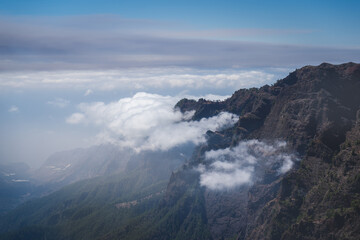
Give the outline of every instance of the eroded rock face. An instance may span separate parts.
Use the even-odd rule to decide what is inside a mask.
[[[208,225],[214,239],[229,238],[233,238],[239,236],[244,236],[246,227],[247,219],[247,213],[246,209],[248,200],[248,196],[247,192],[249,190],[247,186],[244,186],[239,188],[234,191],[214,191],[208,190],[204,192],[206,206],[206,210],[208,221]]]
[[[298,153],[300,161],[296,163],[292,170],[285,175],[260,180],[249,187],[238,188],[225,192],[214,192],[205,189],[195,182],[199,179],[192,178],[200,192],[204,195],[207,220],[206,224],[214,239],[237,237],[239,239],[357,239],[360,233],[359,211],[360,183],[359,169],[360,134],[359,126],[360,118],[360,65],[352,63],[333,65],[324,63],[318,66],[307,66],[295,71],[272,86],[237,91],[227,100],[220,102],[182,100],[177,105],[182,111],[195,110],[194,120],[212,116],[222,111],[238,114],[240,118],[234,127],[218,133],[209,133],[208,145],[200,147],[187,165],[196,166],[204,161],[203,153],[209,150],[236,146],[241,141],[248,139],[258,139],[270,141],[281,139],[287,142],[289,148]],[[169,186],[174,186],[175,181],[179,185],[168,190],[166,199],[174,204],[181,194],[174,194],[179,189],[186,192],[181,183],[180,178],[187,175],[178,173],[170,181]]]

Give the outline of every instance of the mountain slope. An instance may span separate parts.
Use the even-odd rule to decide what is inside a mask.
[[[265,86],[259,89],[245,89],[235,92],[232,97],[222,102],[198,101],[184,99],[176,105],[183,111],[195,110],[194,120],[211,116],[221,111],[227,111],[241,115],[235,127],[219,132],[208,132],[208,144],[198,148],[189,162],[171,177],[163,203],[154,218],[159,222],[177,220],[170,228],[165,225],[154,226],[146,233],[147,239],[165,239],[169,236],[180,239],[185,236],[189,239],[293,239],[357,239],[360,227],[357,221],[359,215],[357,211],[358,177],[358,148],[346,149],[341,148],[353,146],[360,138],[356,131],[357,114],[360,104],[360,65],[352,63],[340,65],[323,64],[317,67],[307,66],[292,73],[272,86]],[[292,170],[287,175],[278,175],[269,168],[264,176],[252,185],[244,185],[229,191],[210,191],[199,184],[200,173],[195,169],[201,164],[207,164],[204,158],[204,153],[209,150],[231,148],[248,139],[259,139],[267,141],[285,140],[289,148],[298,153],[300,161],[296,162]],[[343,188],[337,201],[330,197],[322,199],[323,194],[332,196],[336,186]],[[182,205],[187,198],[201,200]],[[338,184],[327,185],[331,179],[338,179]],[[112,238],[122,235],[121,231]],[[334,223],[338,224],[336,228],[331,227]],[[315,194],[317,201],[312,202]],[[352,144],[347,136],[351,136]],[[313,207],[308,212],[309,205]],[[164,233],[164,228],[169,230]],[[346,196],[345,200],[340,196]]]
[[[177,148],[167,152],[144,152],[132,155],[124,170],[118,173],[80,181],[69,185],[47,196],[29,201],[4,216],[0,221],[0,232],[4,233],[0,238],[5,239],[41,239],[45,237],[49,239],[95,239],[107,234],[117,227],[125,225],[133,219],[156,207],[164,192],[171,173],[182,164],[192,148],[190,145],[183,148]]]
[[[34,185],[29,181],[30,177],[29,170],[31,168],[24,163],[9,163],[5,164],[0,162],[0,215],[2,215],[13,208],[26,200],[30,197],[31,193],[36,190]]]
[[[124,171],[129,160],[135,153],[130,149],[121,149],[114,145],[108,144],[106,145],[100,145],[87,148],[82,148],[60,152],[58,152],[50,156],[40,168],[35,170],[32,174],[33,181],[39,185],[44,184],[50,186],[54,189],[58,189],[61,187],[80,180],[92,178],[105,175],[110,175],[119,172]]]
[[[181,101],[177,106],[184,110],[196,109],[195,117],[214,114],[206,109],[217,109],[216,111],[230,111],[241,115],[237,126],[231,131],[224,132],[224,138],[214,140],[217,144],[209,145],[206,150],[214,149],[226,142],[222,147],[234,146],[243,139],[265,139],[269,140],[284,139],[292,149],[299,153],[301,160],[289,174],[269,181],[265,179],[256,183],[241,196],[237,196],[239,191],[222,193],[213,200],[215,193],[205,194],[205,201],[218,203],[208,209],[208,214],[213,208],[226,209],[239,209],[238,202],[248,198],[241,211],[247,213],[246,217],[238,216],[239,220],[247,222],[237,228],[224,228],[220,234],[213,230],[212,234],[214,238],[235,235],[240,239],[332,239],[357,239],[360,226],[358,222],[357,199],[359,191],[358,185],[359,148],[357,147],[360,137],[358,130],[360,99],[360,65],[351,63],[336,66],[328,64],[323,64],[317,67],[307,66],[292,73],[272,86],[265,86],[259,89],[239,90],[229,99],[221,103],[205,103],[205,108],[198,102]],[[207,215],[209,223],[226,215],[225,211],[214,215]],[[228,219],[228,224],[235,220]],[[232,138],[231,144],[227,139]],[[180,180],[173,180],[173,184]],[[203,161],[199,158],[194,161]],[[171,196],[175,193],[166,193]]]
[[[293,72],[273,85],[259,88],[237,90],[229,99],[219,102],[213,102],[202,99],[198,101],[183,99],[176,106],[182,111],[196,110],[192,120],[213,116],[223,111],[234,113],[240,116],[235,126],[218,132],[207,131],[207,143],[196,148],[191,157],[180,169],[172,173],[162,200],[158,199],[152,204],[144,205],[143,211],[138,211],[129,203],[134,199],[143,199],[161,189],[156,187],[150,191],[144,191],[146,184],[134,189],[133,196],[121,199],[129,206],[130,213],[127,220],[119,221],[114,225],[107,225],[110,214],[105,210],[99,210],[98,218],[90,218],[96,224],[104,224],[103,230],[94,239],[270,239],[358,239],[360,232],[359,211],[360,177],[359,173],[360,161],[360,65],[353,63],[334,65],[324,63],[318,66],[307,66]],[[213,155],[223,152],[228,152],[250,143],[264,146],[265,149],[275,149],[264,153],[257,160],[255,148],[248,148],[255,153],[250,156],[248,165],[252,170],[241,172],[243,177],[250,174],[249,178],[227,188],[218,188],[212,189],[202,181],[203,173],[216,163],[226,170],[217,181],[234,180],[227,174],[238,160],[227,160],[225,156],[220,162],[208,159],[209,151]],[[68,226],[73,238],[84,232],[87,228],[78,228],[85,222],[72,222],[65,219],[64,224]],[[276,153],[284,158],[294,156],[286,171],[279,171],[284,164],[276,160]],[[7,222],[25,221],[33,221],[34,217],[27,213]],[[128,182],[117,179],[113,184],[121,184],[129,190]],[[44,214],[60,204],[56,203],[43,210]],[[74,209],[83,209],[85,203],[81,200]],[[49,227],[49,222],[39,222],[42,226]],[[150,172],[145,182],[157,182],[150,179]],[[14,228],[25,226],[17,222]],[[26,208],[16,210],[20,213],[25,212]],[[94,180],[93,184],[97,185],[102,181]],[[144,166],[135,162],[133,166]],[[20,236],[16,231],[12,236]],[[69,193],[76,191],[74,186]],[[276,146],[283,146],[279,151]],[[49,200],[39,199],[45,203]],[[69,196],[62,200],[63,204]],[[109,198],[113,200],[122,198]]]

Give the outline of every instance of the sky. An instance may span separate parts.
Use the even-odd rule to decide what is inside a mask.
[[[305,65],[316,65],[326,62],[337,64],[347,62],[360,62],[360,1],[261,1],[255,0],[239,1],[114,1],[106,0],[98,1],[16,0],[0,1],[0,162],[24,161],[35,167],[40,165],[50,154],[59,151],[101,143],[100,139],[118,139],[141,142],[141,137],[148,139],[156,131],[156,127],[146,130],[148,136],[131,136],[125,132],[113,128],[125,126],[123,111],[114,111],[113,107],[126,102],[133,108],[142,111],[150,106],[139,104],[139,94],[167,109],[183,97],[225,98],[240,88],[259,87],[285,77],[290,72]],[[155,120],[160,123],[175,124],[177,113],[171,113],[169,118]],[[104,111],[98,116],[90,109],[101,105]],[[118,119],[114,123],[108,119]]]

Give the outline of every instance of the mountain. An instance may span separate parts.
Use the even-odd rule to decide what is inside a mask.
[[[124,171],[129,160],[135,153],[130,149],[122,149],[117,146],[109,144],[99,145],[90,147],[58,152],[50,156],[40,168],[33,171],[31,175],[34,182],[39,185],[46,185],[49,191],[53,191],[67,185],[84,179],[88,179],[100,176],[113,174]]]
[[[0,215],[1,215],[28,199],[30,196],[30,192],[32,192],[34,187],[29,181],[30,175],[29,170],[29,166],[24,163],[1,163],[0,166]]]
[[[227,100],[214,102],[202,99],[198,100],[183,99],[175,106],[184,112],[194,110],[193,120],[211,117],[225,111],[239,115],[239,121],[232,127],[215,132],[207,131],[207,143],[197,147],[185,163],[178,162],[171,167],[163,163],[173,162],[177,155],[147,152],[135,161],[129,160],[126,171],[110,176],[105,176],[74,183],[46,197],[26,203],[6,215],[0,223],[0,230],[6,233],[1,237],[8,239],[39,239],[46,237],[52,239],[275,239],[359,239],[360,233],[360,93],[360,65],[353,63],[334,65],[324,63],[318,66],[306,66],[291,73],[271,86],[238,90]]]
[[[359,166],[360,134],[359,130],[360,112],[360,65],[352,63],[333,65],[324,63],[319,66],[307,66],[293,72],[287,77],[270,86],[265,86],[261,88],[243,89],[236,92],[228,99],[222,102],[212,102],[201,99],[197,101],[184,99],[176,105],[183,111],[195,110],[194,120],[212,116],[222,111],[232,112],[240,116],[238,123],[233,128],[218,132],[208,132],[208,144],[198,148],[189,162],[172,175],[162,204],[152,218],[158,223],[151,225],[145,221],[136,223],[147,231],[136,239],[358,239],[360,234],[359,213]],[[285,174],[279,175],[274,164],[270,164],[261,177],[251,184],[239,186],[231,190],[210,190],[200,184],[202,174],[197,170],[199,165],[209,165],[203,154],[212,150],[234,148],[242,143],[254,139],[270,142],[281,140],[286,142],[288,148],[296,153],[298,160],[294,162],[292,169]],[[127,235],[120,230],[107,239],[115,239]]]
[[[0,200],[1,202],[0,215],[5,213],[27,200],[39,197],[44,196],[57,190],[64,186],[81,180],[88,179],[100,176],[109,175],[125,171],[127,162],[136,154],[130,149],[120,149],[119,147],[109,144],[104,145],[93,146],[89,148],[81,148],[55,153],[49,157],[39,169],[32,170],[24,163],[14,163],[0,164]]]
[[[189,158],[193,149],[193,145],[186,145],[164,152],[153,152],[145,151],[140,153],[128,155],[115,154],[122,165],[121,159],[122,155],[126,161],[122,170],[116,167],[108,174],[82,180],[68,185],[55,192],[41,198],[29,200],[0,219],[0,232],[8,232],[0,236],[0,239],[86,239],[97,238],[110,232],[115,228],[126,224],[135,218],[156,207],[164,193],[169,178],[172,172],[184,163],[185,159]],[[58,156],[71,155],[81,156],[94,154],[93,149],[104,149],[104,146],[96,146],[92,148],[81,150],[70,151],[54,155]],[[50,180],[67,179],[60,176],[75,176],[74,169],[62,175],[58,174]],[[102,154],[98,152],[95,156],[99,157],[99,162],[108,162],[103,159],[110,154]],[[96,171],[91,166],[92,157],[88,165],[83,167],[87,170]],[[55,164],[54,159],[58,160],[63,158],[50,158],[46,164]],[[73,161],[74,168],[81,165]],[[70,163],[60,161],[59,164],[66,165]],[[101,173],[103,168],[99,168],[97,173]],[[106,146],[107,149],[112,149],[112,146]]]
[[[173,235],[178,238],[183,235],[192,237],[194,233],[187,224],[188,219],[195,218],[194,208],[202,209],[204,215],[199,224],[199,232],[210,232],[213,239],[229,238],[244,239],[358,239],[360,231],[359,212],[359,164],[360,136],[359,132],[360,114],[360,64],[349,63],[336,66],[324,63],[317,67],[307,66],[293,72],[287,77],[271,86],[265,86],[259,89],[243,89],[234,93],[232,97],[222,102],[182,100],[177,106],[184,111],[196,110],[194,118],[208,117],[221,111],[228,111],[240,115],[239,121],[234,128],[218,133],[209,134],[208,146],[200,148],[196,157],[181,171],[172,176],[165,199],[167,208],[173,208],[183,196],[190,196],[201,199],[201,203],[193,203],[188,206],[189,211],[183,217]],[[203,153],[212,149],[233,147],[248,139],[258,139],[272,141],[279,139],[286,141],[287,145],[299,155],[299,160],[291,171],[284,175],[277,176],[271,173],[253,184],[233,191],[210,191],[198,185],[199,177],[188,178],[184,172],[191,172],[192,167],[204,162]],[[194,186],[195,190],[189,190],[186,186]]]

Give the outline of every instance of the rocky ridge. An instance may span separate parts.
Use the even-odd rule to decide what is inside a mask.
[[[226,111],[240,115],[239,121],[233,128],[220,132],[208,132],[208,145],[200,147],[189,162],[181,171],[174,173],[169,183],[165,201],[168,206],[173,206],[183,196],[194,194],[203,199],[206,216],[202,220],[205,231],[211,231],[211,238],[218,239],[226,238],[249,239],[357,239],[360,233],[359,210],[359,163],[360,137],[359,131],[360,101],[360,65],[353,63],[334,65],[324,63],[318,66],[307,66],[290,73],[289,76],[271,86],[249,89],[242,89],[236,92],[227,100],[220,102],[213,102],[202,99],[198,101],[183,99],[175,106],[184,111],[195,110],[194,119],[212,116],[222,111]],[[282,176],[265,178],[253,185],[221,193],[207,190],[196,183],[197,176],[190,178],[185,173],[204,161],[202,154],[211,149],[231,147],[246,139],[259,139],[271,141],[279,139],[286,141],[289,147],[298,153],[300,160],[288,174]],[[196,191],[189,192],[188,186],[194,187]],[[183,221],[191,217],[191,210]]]

